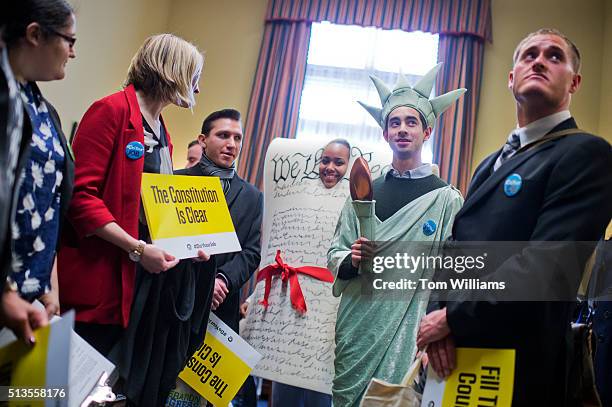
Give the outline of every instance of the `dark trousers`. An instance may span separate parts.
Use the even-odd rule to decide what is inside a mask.
[[[231,404],[235,407],[257,407],[257,392],[255,381],[253,376],[248,376],[245,382],[240,389]]]
[[[287,406],[296,407],[331,407],[332,397],[331,395],[301,388],[276,382],[273,382],[272,387],[272,407],[283,407]]]
[[[596,386],[601,400],[604,407],[612,407],[612,301],[601,301],[596,303],[595,312],[593,319],[593,331],[596,341],[596,345],[594,361],[594,365]]]
[[[118,325],[112,325],[91,323],[79,322],[75,322],[75,332],[79,335],[104,356],[107,357],[111,349],[119,340],[124,330],[122,326]]]

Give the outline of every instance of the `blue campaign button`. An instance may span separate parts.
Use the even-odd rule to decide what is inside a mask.
[[[132,160],[136,160],[140,158],[144,155],[144,147],[142,143],[137,141],[132,141],[126,145],[125,153],[127,157],[128,158]]]
[[[522,187],[522,178],[518,173],[513,173],[507,177],[504,183],[504,193],[509,197],[516,196],[514,195],[518,194]]]
[[[427,236],[429,236],[436,232],[437,227],[436,222],[430,219],[423,224],[423,233]]]

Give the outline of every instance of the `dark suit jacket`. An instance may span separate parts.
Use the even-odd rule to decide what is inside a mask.
[[[225,277],[228,282],[229,292],[224,301],[214,313],[237,333],[238,331],[240,296],[240,289],[249,279],[256,270],[260,263],[261,237],[261,227],[263,212],[263,195],[257,188],[235,175],[231,181],[227,201],[230,213],[242,250],[241,252],[221,254],[216,256],[217,272]],[[197,165],[190,168],[176,171],[175,175],[189,175],[204,176],[201,167]]]
[[[453,239],[459,241],[596,241],[601,237],[612,214],[612,153],[610,145],[601,138],[581,133],[550,141],[512,157],[496,171],[491,172],[500,150],[486,158],[476,170],[463,207],[456,216],[453,228]],[[501,348],[513,348],[517,350],[513,406],[564,406],[567,401],[566,391],[567,359],[571,350],[569,329],[574,302],[477,302],[463,301],[447,303],[447,320],[457,346]],[[552,267],[554,260],[542,254],[527,250],[512,256],[495,269],[494,274],[501,280],[520,278],[530,285],[546,285],[554,282],[550,278],[564,280],[576,293],[580,280],[579,274],[567,276],[558,268]],[[505,178],[516,172],[523,178],[522,189],[513,197],[506,196],[503,190]],[[575,121],[570,118],[557,126],[551,132],[577,127]],[[584,266],[590,253],[583,251],[578,254],[578,263]],[[555,269],[552,275],[542,273]]]

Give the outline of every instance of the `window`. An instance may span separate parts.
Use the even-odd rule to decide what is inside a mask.
[[[311,34],[304,87],[302,93],[299,113],[297,137],[302,138],[328,140],[339,137],[345,138],[351,142],[377,142],[382,140],[382,132],[374,120],[356,101],[362,101],[369,105],[380,106],[380,99],[368,76],[373,74],[392,87],[397,79],[397,73],[401,70],[412,85],[437,63],[438,35],[419,32],[406,32],[399,30],[386,30],[367,27],[340,25],[325,22],[313,23]],[[426,142],[423,149],[423,162],[431,162],[432,156],[430,142]]]

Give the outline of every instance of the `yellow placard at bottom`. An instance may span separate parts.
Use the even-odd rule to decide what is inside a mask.
[[[48,325],[35,331],[34,336],[36,341],[36,345],[30,348],[21,341],[16,341],[0,349],[0,374],[2,385],[25,388],[44,388],[46,385],[46,368],[49,339],[51,327],[52,326]],[[10,400],[8,405],[11,407],[32,406],[33,407],[44,406],[44,400]]]
[[[423,398],[422,406],[449,407],[511,407],[513,391],[515,366],[515,350],[509,349],[461,348],[457,348],[456,361],[456,367],[446,380],[440,380],[429,366],[428,376]]]
[[[457,359],[461,362],[447,380],[442,405],[447,406],[511,406],[514,377],[515,350],[464,348],[458,348],[457,353]]]
[[[207,334],[204,342],[187,362],[186,366],[179,375],[181,379],[216,407],[227,407],[249,375],[251,368],[216,338],[212,335]]]

